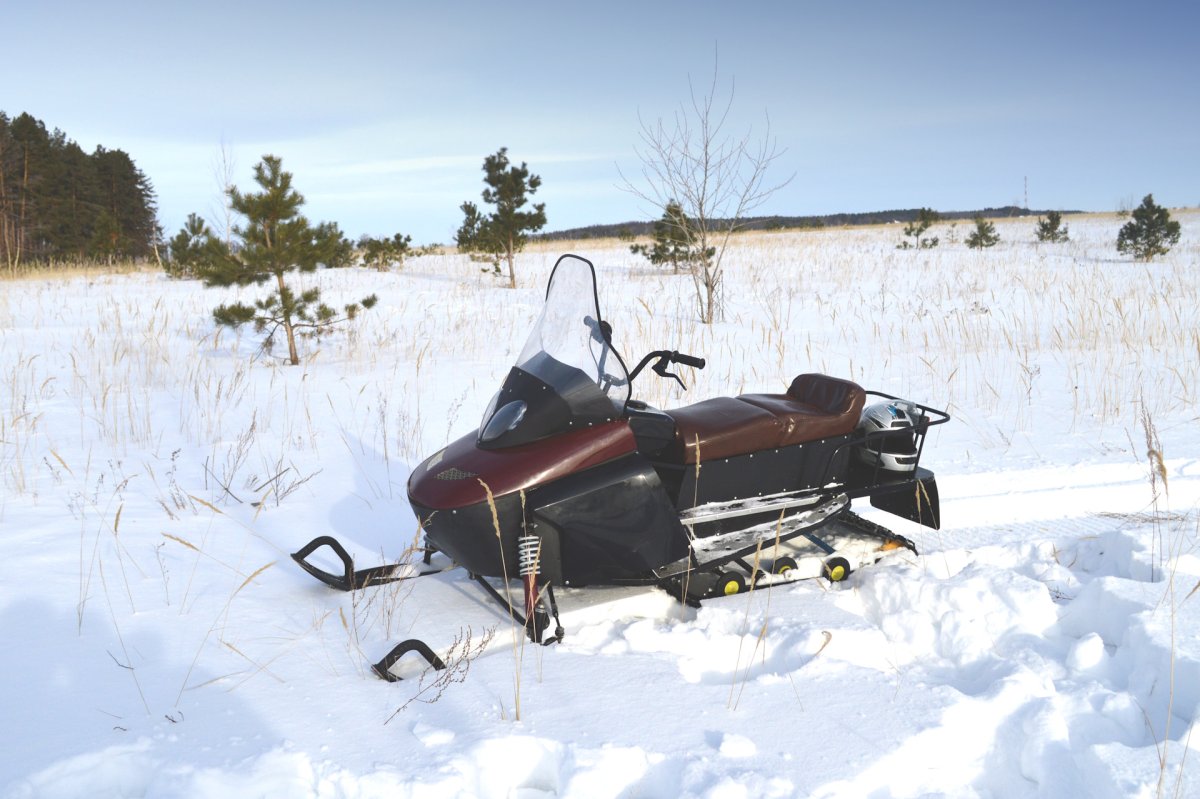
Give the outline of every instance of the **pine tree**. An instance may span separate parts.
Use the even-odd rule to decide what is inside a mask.
[[[367,236],[361,237],[357,245],[362,254],[364,264],[379,271],[387,271],[393,263],[398,269],[402,268],[405,259],[410,253],[411,237],[397,233],[390,238],[378,239]]]
[[[27,113],[22,113],[13,119],[8,128],[11,174],[6,182],[9,188],[5,199],[12,222],[13,240],[9,246],[6,259],[13,268],[24,258],[35,260],[46,260],[53,255],[49,247],[49,237],[46,230],[47,203],[53,195],[46,191],[51,159],[51,141],[44,124]]]
[[[214,261],[224,255],[226,251],[225,245],[213,232],[202,217],[195,213],[190,213],[183,228],[168,243],[169,255],[164,268],[174,278],[198,278],[197,269],[201,264]]]
[[[117,228],[120,245],[116,254],[126,257],[141,258],[149,256],[158,233],[153,196],[154,192],[149,180],[135,165],[129,155],[121,150],[109,150],[98,146],[91,158],[95,165],[97,216],[106,215]],[[109,257],[114,255],[109,249],[101,253]],[[111,237],[104,241],[110,244]]]
[[[459,250],[469,255],[472,260],[490,263],[494,272],[500,274],[499,266],[503,251],[502,244],[488,217],[484,216],[474,202],[466,201],[460,207],[464,214],[464,221],[456,233],[455,240]]]
[[[649,246],[642,244],[631,245],[630,253],[643,255],[654,265],[669,264],[677,274],[685,266],[689,269],[705,260],[713,258],[715,254],[715,248],[710,247],[702,254],[695,244],[697,238],[692,231],[693,221],[688,219],[678,201],[669,201],[665,209],[663,216],[653,224],[653,244]]]
[[[992,247],[1000,240],[993,223],[985,219],[980,215],[976,215],[974,219],[975,229],[966,239],[967,247],[974,249],[980,249]]]
[[[1124,225],[1119,231],[1117,243],[1117,250],[1123,254],[1131,254],[1138,259],[1148,262],[1156,255],[1164,255],[1180,240],[1180,223],[1171,219],[1169,211],[1154,202],[1152,194],[1147,194],[1140,206],[1132,211],[1132,220]]]
[[[111,265],[116,261],[117,257],[129,247],[128,239],[124,236],[117,220],[105,210],[96,219],[88,249],[91,256]]]
[[[320,289],[313,287],[298,293],[284,280],[288,272],[312,272],[320,266],[339,266],[346,262],[349,244],[334,223],[323,223],[314,227],[299,213],[305,199],[292,187],[292,174],[282,170],[280,158],[267,154],[254,169],[254,178],[262,191],[244,194],[235,187],[229,188],[230,207],[245,219],[246,225],[234,228],[235,248],[227,247],[195,214],[189,215],[188,224],[172,241],[173,257],[182,269],[193,269],[208,287],[246,286],[274,281],[274,291],[263,299],[255,300],[252,306],[240,302],[219,306],[212,312],[216,323],[233,327],[252,322],[258,332],[267,332],[263,347],[269,349],[279,329],[285,332],[291,365],[299,365],[296,334],[318,335],[329,331],[335,324],[355,317],[361,308],[371,308],[377,301],[375,294],[343,307],[344,316],[320,300]]]
[[[98,180],[94,160],[73,142],[67,142],[58,155],[55,185],[55,211],[50,226],[58,257],[82,259],[94,253],[94,244],[98,241],[97,229],[116,222],[106,215],[105,209],[94,207],[94,199],[99,196]],[[109,247],[101,253],[106,259],[112,260],[122,254],[120,250]],[[127,238],[123,243],[127,246],[131,243]]]
[[[912,244],[906,240],[897,245],[897,249],[923,249],[936,247],[939,242],[938,237],[922,238],[923,234],[935,223],[940,220],[939,214],[928,208],[920,208],[916,219],[905,226],[904,231],[904,236],[914,238]]]
[[[15,162],[16,148],[12,140],[9,117],[0,111],[0,255],[4,264],[15,270],[20,259],[19,230],[16,213],[16,206],[11,195],[11,181],[8,175],[16,173]]]
[[[507,154],[507,148],[502,147],[498,152],[485,158],[483,169],[487,186],[482,193],[483,202],[496,207],[490,215],[483,215],[474,203],[466,202],[461,206],[465,219],[456,236],[456,243],[461,251],[482,256],[493,264],[494,269],[498,272],[500,259],[507,260],[510,289],[516,287],[514,255],[522,249],[527,240],[527,234],[541,229],[546,224],[545,203],[534,205],[532,211],[521,210],[528,202],[528,195],[534,194],[541,185],[541,177],[531,174],[523,161],[520,167],[511,166]]]
[[[1038,218],[1035,234],[1039,242],[1059,243],[1070,240],[1067,226],[1062,224],[1062,218],[1061,213],[1054,211],[1049,211],[1046,219]]]

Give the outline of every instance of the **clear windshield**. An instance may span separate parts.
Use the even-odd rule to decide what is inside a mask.
[[[593,266],[577,256],[563,256],[557,263],[550,280],[545,305],[516,363],[484,415],[477,444],[488,449],[516,446],[591,425],[605,423],[621,417],[630,394],[629,379],[624,363],[611,346],[609,328],[599,317]]]
[[[580,370],[610,400],[618,414],[623,411],[630,392],[628,375],[624,365],[611,346],[605,325],[601,324],[592,263],[576,256],[567,255],[560,258],[552,274],[543,310],[517,361],[517,366],[557,388],[562,375],[553,362]]]

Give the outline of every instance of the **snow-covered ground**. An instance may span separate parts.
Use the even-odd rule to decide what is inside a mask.
[[[966,250],[964,224],[937,226],[943,245],[929,252],[898,252],[899,227],[746,236],[729,251],[725,321],[707,328],[694,322],[689,278],[656,273],[619,244],[577,245],[599,267],[601,306],[627,356],[662,347],[708,357],[706,371],[683,370],[689,393],[646,373],[634,392],[663,408],[724,393],[779,391],[800,371],[823,371],[949,410],[955,419],[930,433],[923,462],[938,474],[944,528],[928,532],[866,507],[863,514],[916,539],[922,555],[889,558],[835,586],[810,579],[683,609],[660,592],[594,589],[564,592],[572,624],[561,646],[513,648],[511,628],[459,571],[350,595],[328,590],[300,570],[287,555],[319,533],[338,536],[363,566],[400,556],[417,532],[404,489],[411,466],[471,428],[524,341],[558,250],[538,245],[518,259],[519,290],[505,290],[460,256],[418,257],[396,274],[336,270],[307,277],[335,300],[377,291],[380,305],[337,335],[303,344],[305,364],[294,369],[258,352],[254,334],[214,330],[209,311],[230,294],[151,274],[31,278],[0,283],[0,709],[0,794],[6,797],[533,797],[566,796],[1063,797],[1200,796],[1200,336],[1200,213],[1181,213],[1185,240],[1169,256],[1147,266],[1115,256],[1116,217],[1070,218],[1071,243],[1034,246],[1031,220],[998,224],[1003,242],[985,253]],[[452,682],[378,680],[367,665],[409,635],[477,643],[493,632],[489,652],[461,662]]]

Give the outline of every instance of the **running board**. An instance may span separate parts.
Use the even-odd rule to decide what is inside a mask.
[[[688,509],[680,514],[680,522],[689,528],[701,524],[733,518],[768,513],[780,513],[788,510],[814,506],[829,496],[829,490],[813,489],[806,489],[799,491],[786,492],[764,496],[725,502],[714,502]]]
[[[691,555],[654,571],[656,579],[661,580],[695,569],[710,569],[752,554],[761,547],[768,547],[785,542],[819,528],[846,510],[850,504],[850,498],[844,493],[832,496],[817,495],[814,502],[775,504],[767,510],[774,510],[810,506],[807,510],[774,522],[767,522],[745,529],[703,538],[693,538],[690,543]],[[758,514],[764,512],[761,504],[738,515]]]

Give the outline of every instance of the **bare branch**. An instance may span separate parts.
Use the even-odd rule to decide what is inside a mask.
[[[761,136],[755,136],[753,127],[738,137],[727,133],[735,96],[735,84],[731,78],[727,98],[721,95],[718,61],[715,53],[712,77],[706,89],[699,92],[689,76],[689,100],[674,111],[668,123],[661,117],[650,123],[638,113],[640,145],[634,147],[641,164],[641,181],[637,185],[618,169],[625,190],[664,213],[670,203],[683,208],[684,232],[698,258],[689,259],[697,293],[697,305],[701,321],[711,324],[720,314],[722,262],[731,235],[743,226],[745,217],[762,205],[793,178],[769,185],[766,179],[768,170],[783,153],[771,132],[770,116],[764,113],[765,127]]]

